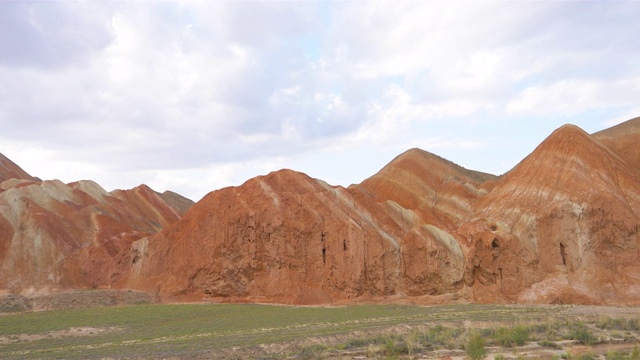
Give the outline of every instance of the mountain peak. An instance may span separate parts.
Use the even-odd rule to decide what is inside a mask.
[[[1,153],[0,154],[0,182],[10,179],[14,178],[24,180],[37,181],[37,180]]]
[[[633,182],[637,177],[636,170],[628,167],[621,158],[600,142],[576,125],[563,125],[546,138],[533,152],[507,173],[495,188],[477,206],[488,206],[492,203],[500,203],[505,201],[510,204],[527,204],[531,205],[535,202],[548,202],[560,193],[571,198],[578,198],[587,193],[597,193],[601,190],[603,195],[621,187],[617,183],[623,179],[628,179]]]

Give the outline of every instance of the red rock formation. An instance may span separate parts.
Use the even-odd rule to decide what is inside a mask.
[[[393,203],[413,212],[419,216],[424,223],[435,225],[452,231],[457,228],[459,220],[468,216],[473,202],[490,189],[497,177],[492,175],[469,170],[425,151],[418,149],[412,149],[397,157],[375,175],[367,179],[360,184],[352,187],[369,193],[378,203],[386,202]]]
[[[87,181],[65,184],[57,180],[40,182],[20,181],[14,179],[1,183],[4,190],[0,195],[0,287],[15,292],[21,292],[55,288],[83,288],[109,285],[113,278],[117,279],[114,261],[123,248],[128,254],[131,241],[155,232],[179,219],[178,214],[158,197],[152,190],[145,186],[126,191],[117,191],[112,195],[93,182]]]
[[[473,268],[474,276],[485,285],[496,285],[502,295],[513,301],[524,302],[613,302],[640,299],[638,226],[639,220],[637,212],[640,207],[640,172],[598,141],[577,127],[566,125],[557,130],[530,155],[506,175],[489,194],[475,204],[475,215],[481,217],[473,230],[468,224],[460,229],[475,245],[474,259],[466,265]]]
[[[378,174],[361,185],[350,188],[334,187],[300,173],[284,170],[250,180],[241,186],[212,192],[195,205],[182,221],[147,239],[134,243],[134,273],[128,286],[159,292],[166,296],[198,296],[292,303],[319,303],[374,296],[442,294],[462,290],[464,274],[464,252],[453,235],[427,222],[434,219],[450,227],[469,210],[471,201],[480,193],[478,187],[493,176],[472,172],[420,150],[412,150],[400,156]]]
[[[188,210],[180,222],[177,214],[159,195],[145,186],[109,194],[90,181],[65,185],[57,181],[7,180],[0,184],[0,285],[17,291],[25,288],[99,286],[129,287],[157,293],[166,298],[273,302],[307,304],[368,300],[410,299],[417,302],[462,300],[476,302],[531,302],[640,303],[640,216],[640,153],[636,146],[640,131],[640,118],[592,136],[569,124],[555,131],[524,160],[501,178],[468,170],[416,148],[405,152],[364,183],[344,189],[290,170],[283,170],[252,179],[240,186],[213,191]]]
[[[501,178],[466,170],[438,157],[416,149],[404,153],[371,178],[348,189],[333,187],[299,173],[285,170],[251,180],[241,186],[212,192],[193,207],[184,219],[155,235],[132,243],[134,268],[127,286],[159,292],[162,296],[207,297],[232,301],[270,301],[290,303],[321,303],[371,297],[419,297],[439,295],[479,302],[632,302],[640,300],[638,218],[635,211],[640,207],[640,174],[635,166],[577,127],[566,125],[555,132],[514,169]]]
[[[389,218],[371,199],[358,192],[330,185],[297,172],[282,170],[263,177],[254,178],[241,186],[212,192],[195,205],[180,222],[169,227],[161,233],[133,244],[136,255],[132,259],[134,274],[128,286],[157,291],[169,296],[189,295],[215,297],[241,298],[258,301],[274,301],[290,303],[320,303],[361,296],[394,294],[400,272],[398,236],[403,232],[400,226]]]

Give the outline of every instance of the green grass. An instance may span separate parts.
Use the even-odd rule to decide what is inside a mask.
[[[44,338],[36,341],[24,341],[0,345],[0,358],[78,358],[108,356],[130,356],[167,355],[236,347],[245,347],[268,343],[276,343],[316,336],[344,334],[354,331],[387,327],[400,324],[427,324],[445,321],[478,320],[497,320],[512,321],[526,317],[546,316],[546,312],[538,308],[514,307],[486,305],[460,305],[425,307],[389,305],[336,307],[332,308],[279,306],[239,304],[170,304],[164,305],[145,305],[11,314],[0,316],[0,337],[14,337],[20,334],[41,334],[78,327],[117,328],[116,330],[85,337]],[[435,342],[447,343],[453,335],[453,330],[435,326],[429,333],[417,335],[416,342],[420,342],[422,336]],[[392,352],[401,352],[394,348]]]

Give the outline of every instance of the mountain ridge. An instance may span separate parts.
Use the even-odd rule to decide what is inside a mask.
[[[29,179],[10,179],[0,183],[0,254],[12,254],[12,240],[31,241],[37,228],[58,235],[46,237],[47,252],[32,247],[31,253],[1,259],[0,278],[11,278],[17,260],[22,259],[21,269],[63,260],[52,276],[60,281],[36,277],[0,285],[15,292],[42,291],[52,287],[113,287],[143,290],[169,301],[272,302],[294,304],[314,304],[409,301],[426,304],[454,302],[640,304],[640,216],[640,160],[635,156],[640,137],[640,117],[591,135],[573,124],[559,127],[508,173],[498,176],[466,169],[436,155],[416,148],[407,150],[365,181],[347,187],[333,186],[298,171],[284,169],[247,180],[244,184],[213,191],[185,210],[189,202],[171,192],[160,194],[143,185],[130,190],[107,192],[94,182],[63,183],[54,181],[35,182]]]

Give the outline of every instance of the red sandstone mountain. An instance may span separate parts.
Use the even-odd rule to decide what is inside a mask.
[[[412,149],[397,157],[375,175],[367,179],[360,184],[352,187],[368,192],[378,203],[387,202],[394,203],[419,215],[423,222],[449,229],[455,229],[459,220],[469,215],[472,203],[479,197],[483,195],[495,184],[496,176],[466,169],[435,155],[419,149]]]
[[[473,202],[491,186],[494,176],[470,171],[424,151],[413,149],[401,155],[373,177],[351,188],[334,187],[300,173],[284,170],[250,180],[241,186],[214,191],[198,202],[182,220],[158,234],[134,243],[135,259],[134,271],[127,286],[157,292],[165,296],[209,297],[247,301],[273,301],[289,303],[324,303],[364,297],[446,295],[445,300],[459,297],[465,290],[465,247],[461,245],[462,238],[444,229],[455,229],[460,220],[468,216]]]
[[[400,277],[399,237],[404,230],[369,198],[356,191],[332,186],[291,170],[283,170],[252,179],[240,187],[232,187],[212,192],[196,204],[181,221],[169,227],[163,232],[134,243],[135,256],[132,261],[134,273],[128,286],[158,292],[167,296],[203,296],[297,303],[323,303],[338,298],[353,298],[371,294],[380,295],[394,294]]]
[[[165,296],[210,297],[229,300],[299,303],[324,303],[364,297],[418,297],[440,295],[435,301],[460,298],[483,302],[636,302],[640,299],[638,270],[638,218],[635,211],[640,206],[640,175],[637,168],[579,128],[566,125],[555,132],[514,169],[501,178],[467,170],[434,155],[415,149],[404,153],[371,178],[348,189],[333,187],[299,173],[285,170],[251,180],[241,186],[212,192],[196,205],[184,219],[157,234],[134,243],[135,265],[128,286],[156,291]]]
[[[460,231],[478,239],[481,235],[485,241],[477,240],[474,264],[479,280],[486,285],[494,285],[494,290],[512,301],[524,302],[624,302],[631,299],[637,302],[640,298],[640,278],[638,233],[640,201],[640,172],[598,141],[577,127],[566,125],[557,130],[530,155],[502,178],[495,188],[475,205],[475,215],[484,218],[462,228]]]
[[[12,179],[0,184],[0,262],[0,286],[12,289],[111,285],[145,290],[172,299],[212,299],[226,301],[259,301],[304,304],[368,300],[386,301],[402,299],[424,303],[453,301],[492,302],[523,302],[640,303],[640,217],[640,150],[640,118],[592,135],[568,124],[555,131],[515,168],[500,177],[468,170],[422,150],[412,149],[402,154],[369,179],[345,189],[287,169],[252,179],[240,186],[213,191],[196,204],[179,221],[174,209],[188,202],[166,199],[144,186],[128,191],[107,193],[92,182],[69,184]]]
[[[128,253],[132,241],[156,232],[165,226],[179,220],[179,215],[153,191],[144,185],[130,190],[109,193],[92,181],[83,181],[67,184],[57,181],[36,181],[10,162],[3,161],[11,171],[3,173],[21,177],[8,179],[0,184],[0,288],[15,292],[26,292],[62,288],[78,288],[106,286],[119,278],[117,261],[121,251]]]

